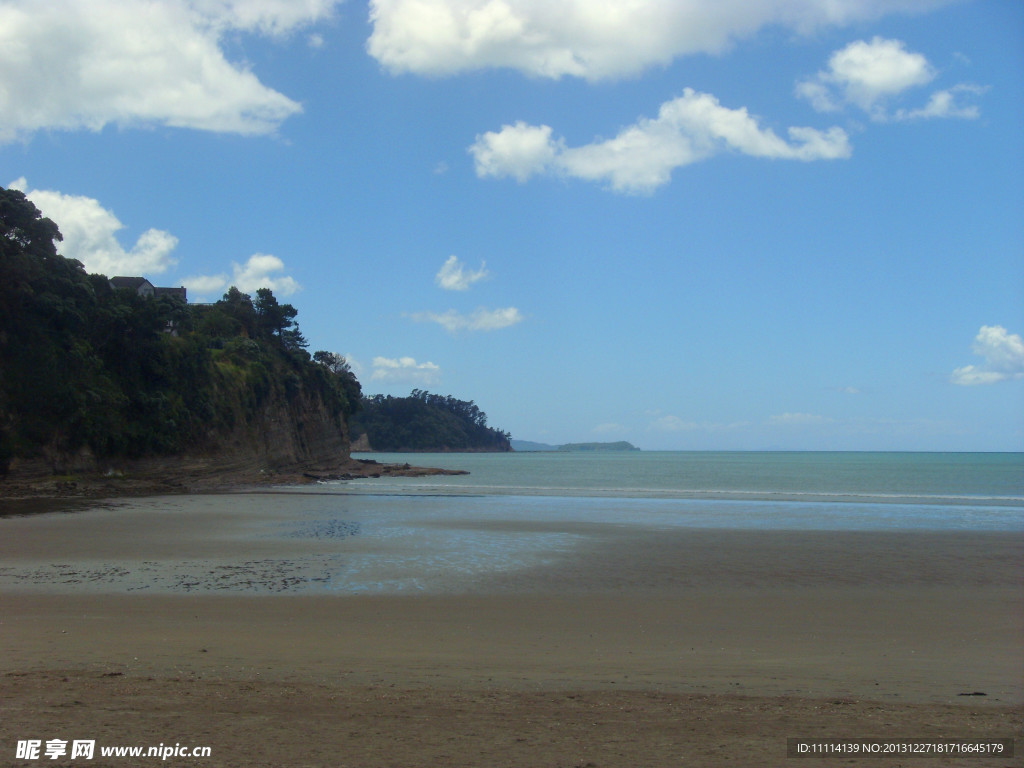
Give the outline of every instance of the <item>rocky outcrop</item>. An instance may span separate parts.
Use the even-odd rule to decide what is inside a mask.
[[[205,453],[211,459],[227,459],[242,462],[266,473],[309,471],[330,472],[349,465],[350,450],[347,426],[342,415],[331,413],[318,393],[306,389],[288,398],[280,396],[269,398],[248,423],[238,423],[234,431],[226,435],[209,435],[211,444]]]
[[[466,474],[458,470],[445,470],[351,459],[347,424],[341,414],[333,414],[316,392],[303,391],[290,397],[271,396],[248,422],[240,419],[229,433],[209,434],[205,445],[179,455],[131,459],[123,458],[98,458],[86,449],[72,455],[47,450],[37,458],[12,461],[6,476],[0,477],[0,501],[53,497],[68,498],[83,497],[90,498],[198,491],[232,490],[251,485],[305,483],[328,480],[391,476],[419,476],[437,474]]]
[[[35,487],[60,489],[70,483],[90,485],[130,486],[134,480],[147,485],[194,488],[226,486],[269,480],[289,481],[300,478],[306,473],[321,477],[351,473],[351,463],[347,428],[343,415],[332,413],[316,391],[302,390],[289,397],[271,395],[248,420],[241,412],[234,415],[235,426],[231,431],[209,432],[202,443],[178,455],[136,458],[95,456],[87,447],[70,454],[47,446],[33,459],[12,459],[5,476],[0,477],[0,495],[10,495],[14,490]]]
[[[368,436],[364,431],[351,444],[351,452],[367,452],[374,451],[369,441]]]

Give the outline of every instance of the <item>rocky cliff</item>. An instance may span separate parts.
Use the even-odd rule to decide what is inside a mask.
[[[342,414],[333,413],[318,392],[303,390],[289,398],[272,392],[254,413],[235,412],[227,418],[236,425],[230,431],[210,429],[202,443],[175,455],[135,458],[116,456],[97,457],[87,446],[70,453],[48,444],[33,458],[12,458],[6,476],[0,478],[0,494],[15,488],[43,483],[89,483],[103,477],[112,482],[137,480],[152,484],[185,485],[192,487],[245,483],[268,479],[291,480],[304,475],[327,476],[351,474],[352,466],[346,422]]]

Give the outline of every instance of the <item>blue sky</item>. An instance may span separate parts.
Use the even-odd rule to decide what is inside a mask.
[[[187,285],[191,300],[216,300],[232,283],[251,293],[264,284],[296,308],[310,347],[348,356],[367,392],[405,395],[414,387],[473,400],[515,438],[554,442],[625,439],[647,449],[1023,450],[1024,434],[1024,3],[855,0],[608,0],[345,0],[0,0],[0,185],[21,188],[65,233],[62,252],[105,274],[143,274],[159,285]]]

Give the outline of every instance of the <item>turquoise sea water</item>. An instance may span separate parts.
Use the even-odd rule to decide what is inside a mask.
[[[470,475],[368,479],[343,484],[351,492],[409,497],[444,495],[453,499],[477,496],[480,509],[498,507],[513,517],[518,506],[526,516],[545,506],[556,517],[639,523],[644,516],[655,515],[660,524],[758,528],[845,529],[1024,530],[1024,453],[722,452],[629,452],[623,453],[401,454],[356,454],[383,463],[399,463],[467,470]]]

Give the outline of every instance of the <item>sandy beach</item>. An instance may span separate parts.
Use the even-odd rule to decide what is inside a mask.
[[[786,765],[786,738],[1018,739],[1015,757],[978,760],[932,758],[926,765],[1021,765],[1024,688],[1023,535],[1014,533],[645,530],[594,526],[570,557],[502,573],[443,594],[175,594],[83,587],[71,555],[104,562],[117,549],[121,568],[173,552],[181,541],[155,523],[151,538],[124,554],[132,533],[110,516],[102,526],[69,515],[7,519],[0,556],[8,580],[0,598],[0,743],[4,765],[40,764],[14,758],[19,739],[94,739],[104,745],[185,744],[210,747],[210,757],[169,760],[165,764],[217,766],[555,766]],[[64,577],[42,586],[10,580],[42,563],[64,567]],[[160,759],[118,757],[110,765],[149,765]],[[850,765],[837,759],[803,759],[796,765]],[[872,759],[870,765],[920,764],[914,759]],[[219,543],[207,539],[204,556],[215,556]],[[74,766],[84,761],[62,758],[45,764]],[[72,535],[54,536],[58,523]]]

